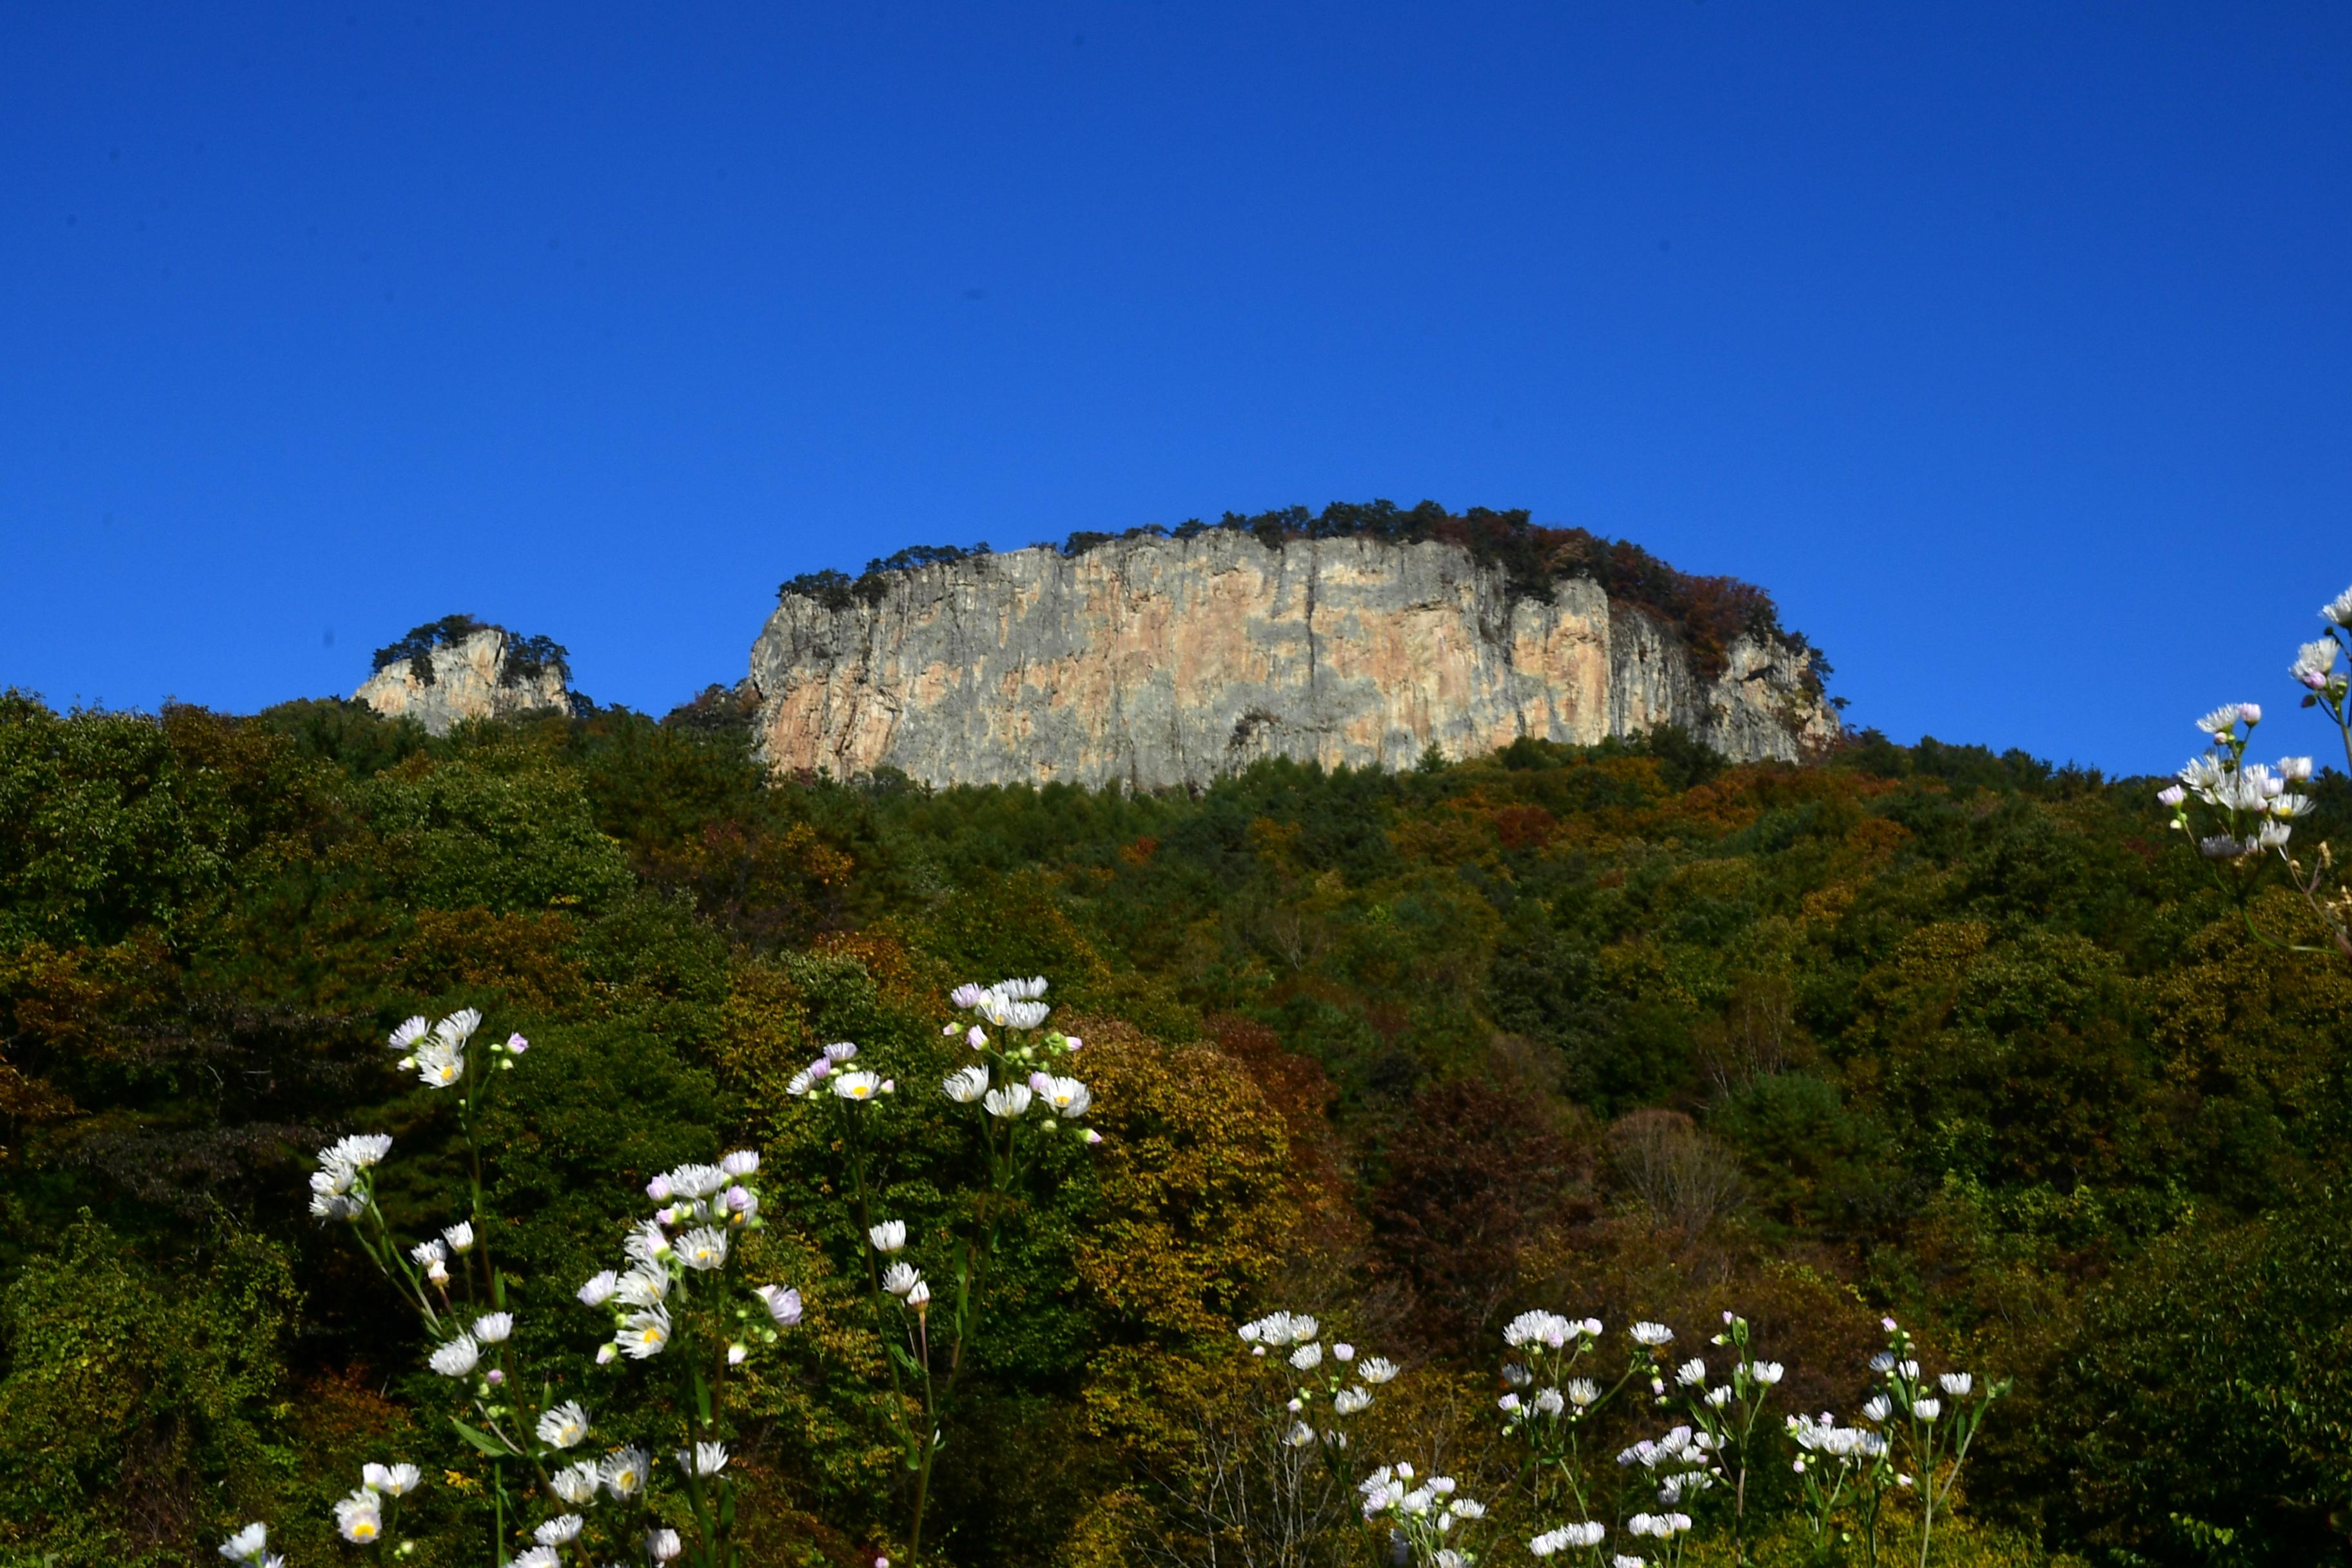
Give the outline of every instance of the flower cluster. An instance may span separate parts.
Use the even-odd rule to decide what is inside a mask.
[[[1527,1354],[1528,1365],[1515,1361],[1504,1366],[1503,1376],[1512,1388],[1496,1401],[1505,1416],[1505,1435],[1528,1434],[1545,1456],[1558,1444],[1540,1429],[1548,1424],[1580,1422],[1607,1397],[1595,1379],[1565,1375],[1598,1342],[1604,1330],[1600,1319],[1573,1320],[1543,1310],[1520,1313],[1505,1328],[1505,1345]],[[1521,1390],[1533,1386],[1537,1392],[1523,1397]]]
[[[402,1071],[415,1071],[422,1083],[436,1089],[451,1088],[467,1081],[467,1048],[481,1023],[480,1012],[467,1007],[430,1025],[425,1016],[411,1016],[391,1033],[388,1045],[404,1053],[396,1064]],[[490,1055],[502,1058],[498,1065],[509,1070],[529,1048],[529,1040],[515,1033],[504,1042],[494,1042],[488,1047]]]
[[[814,1099],[828,1091],[841,1100],[854,1104],[867,1102],[896,1091],[895,1080],[873,1072],[848,1067],[859,1055],[858,1046],[849,1042],[839,1042],[824,1047],[820,1054],[789,1080],[785,1091],[794,1098]]]
[[[941,1085],[944,1097],[958,1104],[979,1104],[989,1116],[1010,1124],[1038,1108],[1045,1113],[1034,1124],[1046,1132],[1078,1122],[1091,1108],[1091,1090],[1078,1079],[1047,1070],[1081,1050],[1083,1040],[1054,1031],[1040,1032],[1051,1010],[1039,999],[1048,987],[1043,976],[1002,981],[986,987],[969,982],[950,994],[950,1003],[973,1016],[971,1022],[950,1022],[942,1028],[944,1037],[962,1036],[967,1045],[984,1059],[947,1075]],[[1081,1129],[1078,1135],[1087,1145],[1100,1142],[1101,1135],[1091,1129]]]
[[[761,1163],[755,1151],[736,1151],[716,1164],[688,1163],[656,1175],[646,1186],[646,1196],[661,1205],[624,1238],[625,1268],[599,1272],[578,1289],[577,1297],[585,1306],[610,1310],[616,1331],[596,1352],[600,1365],[622,1356],[645,1362],[669,1349],[677,1331],[672,1313],[673,1294],[695,1276],[717,1278],[728,1266],[735,1236],[762,1228],[761,1200],[751,1181]],[[779,1330],[800,1322],[803,1307],[797,1290],[765,1284],[751,1289],[767,1321],[757,1331],[763,1342],[775,1343]],[[728,1344],[727,1358],[731,1365],[746,1359],[748,1348],[740,1339]]]
[[[1786,1425],[1787,1436],[1802,1451],[1793,1462],[1793,1471],[1801,1476],[1822,1462],[1848,1470],[1866,1464],[1888,1452],[1888,1443],[1885,1436],[1864,1427],[1836,1426],[1833,1413],[1824,1411],[1819,1417],[1802,1414],[1789,1416]]]
[[[1363,1516],[1369,1524],[1386,1521],[1404,1542],[1418,1568],[1466,1568],[1476,1561],[1475,1554],[1448,1541],[1457,1524],[1482,1519],[1487,1511],[1480,1502],[1460,1495],[1454,1479],[1441,1474],[1420,1479],[1412,1465],[1402,1463],[1381,1467],[1358,1485]]]
[[[1710,1488],[1721,1475],[1718,1437],[1713,1432],[1680,1424],[1657,1439],[1643,1439],[1618,1453],[1617,1462],[1621,1467],[1638,1468],[1653,1479],[1661,1506],[1671,1507]]]
[[[1294,1449],[1319,1443],[1328,1450],[1345,1450],[1350,1444],[1346,1429],[1336,1424],[1318,1429],[1307,1420],[1320,1404],[1339,1422],[1361,1413],[1375,1402],[1372,1387],[1392,1381],[1400,1369],[1379,1355],[1359,1359],[1356,1346],[1342,1341],[1324,1345],[1319,1323],[1313,1316],[1277,1311],[1242,1325],[1236,1332],[1255,1357],[1265,1357],[1270,1351],[1288,1352],[1282,1358],[1295,1376],[1296,1388],[1285,1405],[1291,1418],[1283,1440]]]
[[[2284,758],[2273,767],[2243,760],[2263,711],[2257,703],[2227,704],[2199,720],[2198,726],[2211,737],[2211,749],[2187,763],[2158,798],[2174,811],[2172,827],[2189,836],[2207,859],[2239,862],[2272,850],[2284,854],[2295,820],[2314,809],[2311,797],[2298,789],[2312,777],[2314,763],[2310,756]]]
[[[932,1296],[929,1284],[914,1266],[896,1256],[907,1247],[909,1233],[906,1222],[890,1219],[873,1226],[867,1229],[867,1240],[879,1257],[890,1259],[882,1270],[878,1280],[883,1292],[919,1316],[926,1314]]]
[[[349,1135],[318,1152],[319,1169],[309,1178],[311,1194],[310,1211],[314,1217],[356,1222],[366,1211],[372,1199],[373,1170],[388,1153],[393,1143],[389,1135]]]
[[[1586,1521],[1559,1527],[1532,1538],[1528,1542],[1529,1553],[1539,1559],[1548,1559],[1564,1551],[1596,1549],[1607,1534],[1607,1527],[1598,1522]]]
[[[362,1467],[362,1484],[334,1505],[333,1511],[338,1530],[345,1541],[361,1545],[373,1544],[389,1531],[387,1502],[395,1511],[400,1500],[422,1485],[422,1474],[416,1466],[402,1462],[389,1466],[371,1462]]]

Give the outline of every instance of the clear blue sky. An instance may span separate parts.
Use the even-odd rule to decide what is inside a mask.
[[[1832,655],[1855,721],[2135,771],[2173,767],[2199,741],[2188,721],[2224,698],[2293,706],[2283,668],[2352,564],[2352,9],[2334,5],[1656,3],[1532,5],[62,5],[11,7],[0,29],[0,683],[121,706],[177,698],[234,710],[354,688],[374,647],[459,609],[564,641],[591,695],[661,711],[709,681],[736,679],[781,578],[920,542],[1026,543],[1070,532],[1346,498],[1512,506],[1642,542],[1687,570],[1750,577]]]

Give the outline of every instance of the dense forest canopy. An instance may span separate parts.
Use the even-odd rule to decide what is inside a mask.
[[[1149,524],[1120,532],[1073,531],[1057,548],[1073,557],[1118,540],[1158,537],[1190,539],[1214,529],[1247,534],[1270,550],[1296,541],[1364,538],[1402,544],[1435,541],[1460,545],[1479,561],[1500,568],[1513,595],[1548,595],[1559,580],[1579,577],[1593,580],[1615,601],[1635,605],[1659,617],[1691,647],[1702,671],[1719,674],[1731,644],[1743,635],[1776,637],[1811,656],[1807,677],[1817,689],[1832,672],[1829,661],[1801,635],[1781,626],[1776,605],[1763,589],[1735,578],[1685,574],[1630,541],[1606,539],[1582,528],[1537,525],[1527,509],[1498,510],[1475,506],[1458,515],[1433,500],[1404,509],[1386,499],[1365,503],[1330,502],[1318,514],[1301,505],[1249,515],[1228,511],[1213,525],[1194,518],[1172,529]],[[881,599],[894,574],[990,554],[985,542],[971,546],[918,546],[870,561],[856,578],[835,568],[799,574],[780,585],[779,597],[807,596],[836,610]]]
[[[767,779],[738,729],[606,710],[465,726],[441,741],[341,701],[293,703],[254,717],[56,711],[15,695],[0,707],[0,1558],[63,1563],[197,1562],[239,1520],[273,1518],[297,1563],[337,1560],[326,1504],[389,1447],[436,1454],[414,1329],[302,1207],[310,1151],[352,1130],[390,1131],[412,1155],[388,1205],[426,1215],[459,1180],[445,1108],[391,1066],[382,1040],[404,1016],[472,1006],[533,1042],[494,1131],[526,1332],[552,1335],[627,1194],[666,1166],[747,1141],[764,1152],[813,1309],[793,1375],[751,1388],[763,1435],[740,1467],[775,1505],[751,1562],[865,1562],[888,1535],[896,1479],[864,1393],[879,1353],[831,1279],[833,1154],[781,1090],[784,1075],[826,1040],[929,1061],[957,982],[1045,973],[1065,1027],[1087,1035],[1102,1144],[1022,1232],[943,1472],[941,1561],[968,1566],[1124,1562],[1194,1400],[1233,1363],[1235,1323],[1276,1305],[1320,1311],[1414,1367],[1425,1430],[1466,1432],[1493,1403],[1497,1326],[1524,1307],[1697,1325],[1737,1307],[1791,1373],[1788,1408],[1846,1407],[1885,1312],[1916,1328],[1934,1356],[2016,1378],[1973,1458],[1955,1561],[2286,1564],[2344,1560],[2352,1493],[2351,969],[2261,941],[2300,929],[2301,906],[2274,894],[2241,914],[2168,832],[2149,785],[1978,749],[1861,737],[1822,764],[1732,766],[1672,733],[1582,750],[1524,742],[1486,759],[1387,774],[1264,763],[1197,795]],[[1523,515],[1412,512],[1378,525],[1531,540]],[[2328,773],[2311,836],[2344,837],[2352,792]],[[910,1211],[940,1201],[924,1154],[895,1178]]]

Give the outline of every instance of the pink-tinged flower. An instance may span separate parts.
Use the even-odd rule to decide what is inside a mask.
[[[2168,807],[2178,807],[2186,799],[2186,791],[2181,785],[2175,784],[2159,792],[2156,797],[2159,803]]]
[[[2263,716],[2263,710],[2260,704],[2249,702],[2239,704],[2240,714],[2244,722],[2250,727],[2260,723]]]
[[[519,1033],[512,1033],[505,1046],[506,1051],[512,1056],[519,1056],[525,1053],[530,1047],[530,1043],[527,1038]]]
[[[774,1322],[782,1327],[796,1327],[802,1321],[803,1309],[801,1296],[797,1290],[771,1284],[756,1288],[754,1293],[760,1298]]]

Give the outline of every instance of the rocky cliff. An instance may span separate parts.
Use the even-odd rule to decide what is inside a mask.
[[[415,718],[430,734],[442,735],[458,722],[546,709],[570,710],[572,703],[562,650],[541,638],[519,638],[501,627],[473,623],[469,617],[452,617],[450,621],[417,628],[405,641],[380,653],[377,672],[353,694],[388,718]]]
[[[1069,555],[1047,546],[868,575],[863,595],[785,593],[751,650],[760,747],[772,767],[849,776],[887,765],[936,784],[1120,781],[1140,788],[1201,784],[1269,754],[1352,766],[1409,767],[1433,744],[1451,759],[1485,752],[1524,736],[1583,744],[1675,723],[1735,759],[1795,758],[1839,732],[1801,647],[1772,635],[1739,635],[1708,671],[1661,618],[1575,576],[1528,592],[1457,543],[1300,539],[1273,549],[1245,532],[1215,528],[1187,538],[1129,537]]]

